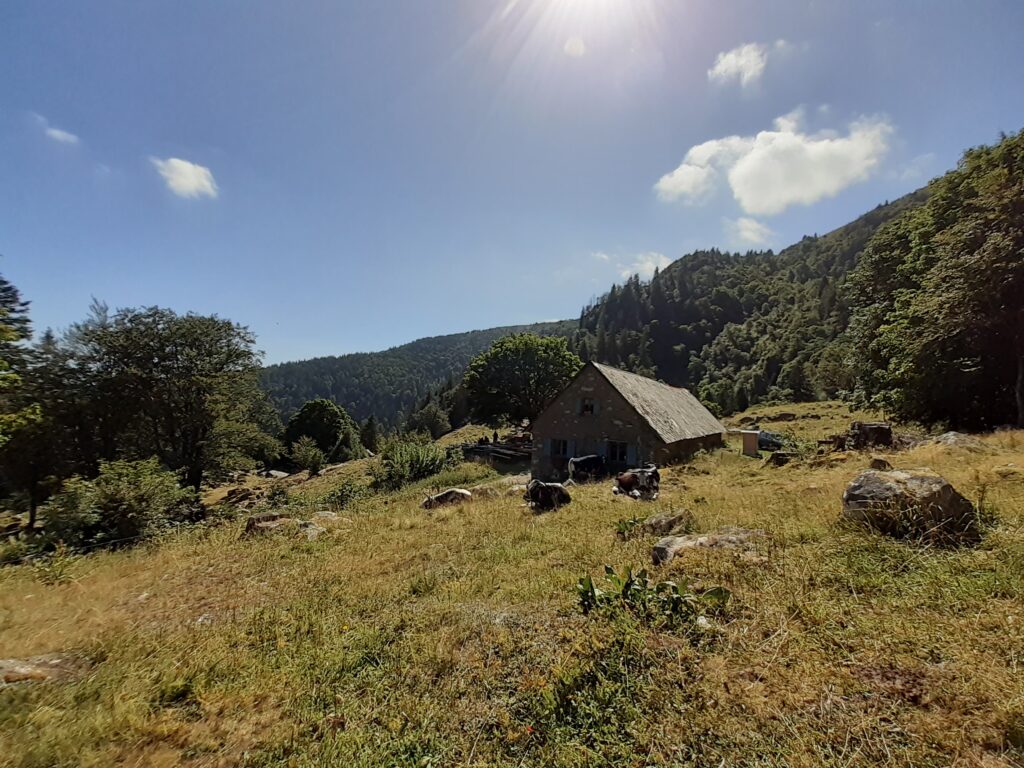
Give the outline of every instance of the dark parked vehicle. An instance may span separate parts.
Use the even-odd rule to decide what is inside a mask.
[[[758,449],[766,451],[776,451],[783,449],[784,438],[781,434],[760,430],[758,437]]]

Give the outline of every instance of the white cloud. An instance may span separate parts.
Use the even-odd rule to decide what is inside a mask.
[[[719,53],[713,67],[707,71],[709,81],[727,84],[732,81],[739,81],[742,86],[746,86],[759,80],[763,73],[767,62],[766,46],[755,43],[745,44],[726,52]]]
[[[748,217],[740,217],[735,220],[726,220],[727,227],[734,242],[740,245],[762,246],[768,243],[775,234],[767,225],[755,219]]]
[[[188,198],[196,198],[206,196],[215,199],[218,195],[218,189],[212,173],[209,168],[178,158],[161,159],[153,157],[151,161],[164,180],[169,190],[179,197]]]
[[[46,117],[35,113],[33,116],[47,137],[59,143],[66,144],[77,145],[80,141],[78,136],[70,132],[51,125]]]
[[[606,262],[610,261],[611,256],[607,253],[598,251],[599,252],[592,252],[591,257],[597,260]]]
[[[863,117],[851,123],[845,136],[833,131],[824,131],[812,134],[802,130],[803,111],[799,109],[775,120],[772,130],[760,132],[752,137],[729,136],[705,142],[690,149],[679,166],[661,178],[655,185],[657,196],[664,201],[702,202],[715,190],[721,175],[725,175],[734,197],[746,213],[758,215],[775,215],[795,204],[807,205],[837,194],[848,186],[865,180],[874,172],[889,149],[889,137],[894,129],[886,119]]]
[[[785,52],[791,46],[784,40],[778,40],[773,45],[757,43],[749,43],[741,45],[731,50],[719,53],[713,67],[707,71],[709,81],[721,84],[737,82],[743,87],[757,83],[763,75],[771,54]]]
[[[584,41],[579,37],[574,36],[567,39],[563,49],[566,55],[574,58],[578,58],[584,56],[586,52],[586,47]]]
[[[650,251],[644,253],[634,254],[632,262],[628,264],[619,264],[621,276],[627,279],[635,274],[644,279],[651,278],[656,268],[660,270],[666,268],[672,261],[666,256],[659,252]]]
[[[50,138],[60,143],[71,144],[79,144],[79,138],[74,134],[58,128],[52,127],[45,128],[46,135]]]

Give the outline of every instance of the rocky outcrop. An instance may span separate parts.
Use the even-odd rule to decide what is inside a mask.
[[[978,439],[970,435],[954,431],[950,431],[936,437],[932,440],[935,444],[950,447],[963,448],[969,450],[982,450],[986,446]]]
[[[867,470],[851,482],[843,494],[842,518],[891,536],[918,539],[931,543],[945,545],[977,542],[981,535],[977,512],[973,504],[956,490],[947,480],[929,469],[884,471]]]
[[[714,533],[664,537],[658,541],[652,549],[652,560],[655,565],[668,564],[680,551],[693,548],[726,549],[748,551],[754,550],[756,540],[764,535],[762,531],[750,530],[731,526],[727,526]]]
[[[296,521],[277,512],[268,511],[252,515],[247,518],[243,536],[253,536],[269,534],[292,528],[296,525]]]
[[[0,659],[0,690],[6,686],[22,683],[40,682],[64,679],[72,675],[80,666],[78,662],[70,657],[57,655],[46,655],[20,659]]]

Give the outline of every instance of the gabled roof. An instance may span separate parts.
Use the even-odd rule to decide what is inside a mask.
[[[627,401],[658,435],[666,443],[724,433],[727,429],[687,389],[674,387],[637,374],[630,373],[608,366],[591,362],[593,366]]]

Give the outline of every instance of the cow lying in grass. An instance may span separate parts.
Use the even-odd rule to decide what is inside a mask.
[[[534,509],[543,511],[555,509],[570,502],[571,497],[567,489],[561,483],[547,483],[534,479],[529,482],[523,497]]]
[[[432,509],[438,507],[459,504],[472,500],[472,493],[468,490],[457,488],[451,488],[432,496],[427,496],[421,506],[424,509]]]
[[[660,482],[660,473],[655,465],[650,464],[643,468],[631,469],[618,475],[612,493],[626,495],[637,499],[654,500],[658,497]]]

